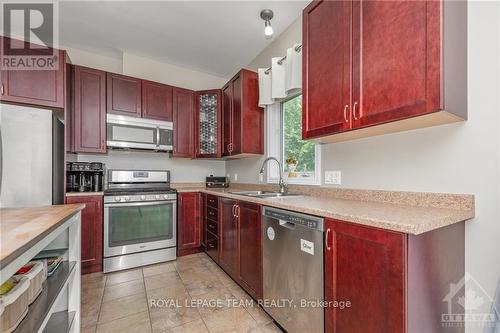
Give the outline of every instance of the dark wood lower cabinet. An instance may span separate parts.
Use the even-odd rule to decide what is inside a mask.
[[[200,194],[197,192],[187,192],[185,193],[179,193],[178,198],[178,210],[177,255],[181,256],[198,252],[200,251],[201,241],[201,230],[200,207]]]
[[[450,283],[458,283],[465,276],[464,257],[465,230],[463,222],[438,229],[419,235],[411,235],[333,220],[325,220],[325,301],[330,302],[350,302],[350,306],[344,308],[329,306],[325,308],[325,325],[327,333],[359,332],[368,333],[389,332],[393,333],[414,332],[443,332],[442,314],[448,314],[447,302],[443,301],[450,292]],[[453,297],[457,299],[464,295],[464,289],[454,291]],[[463,328],[453,327],[450,332],[463,332]],[[456,308],[458,315],[463,309]]]
[[[85,274],[102,271],[103,251],[103,196],[70,196],[66,198],[66,204],[81,203],[85,204],[85,208],[82,210],[81,221],[81,264],[82,274]]]
[[[219,208],[220,212],[220,223],[219,221],[220,230],[219,234],[220,238],[220,245],[219,264],[227,273],[235,279],[237,278],[238,264],[238,224],[235,211],[237,202],[233,200],[224,198],[219,199],[220,204]]]
[[[262,298],[262,239],[261,206],[247,202],[237,201],[225,198],[219,198],[219,223],[207,218],[207,253],[244,289],[255,299]],[[219,255],[217,260],[214,253],[216,244],[214,243],[217,239],[218,234],[219,246]],[[208,206],[208,213],[213,208]]]
[[[236,209],[239,226],[238,238],[239,258],[238,257],[239,267],[238,280],[240,281],[244,289],[252,296],[257,299],[262,298],[262,234],[261,211],[261,206],[245,202],[239,202]]]
[[[404,332],[404,317],[405,305],[404,290],[405,286],[404,275],[404,259],[406,252],[406,239],[404,234],[359,226],[339,221],[327,220],[326,225],[327,247],[325,251],[325,291],[326,301],[344,300],[351,302],[351,307],[342,309],[331,307],[326,308],[326,332]]]

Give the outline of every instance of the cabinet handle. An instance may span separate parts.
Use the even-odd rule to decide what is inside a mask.
[[[234,204],[232,208],[232,214],[234,218],[236,214],[235,211],[236,205]]]
[[[344,107],[344,114],[343,112],[345,122],[348,122],[347,116],[347,112],[349,108],[350,107],[346,104]]]
[[[355,120],[358,120],[357,113],[357,108],[358,102],[355,102],[353,105],[353,115]]]
[[[214,244],[209,244],[210,249],[211,248],[215,248]]]
[[[332,248],[328,245],[328,240],[331,230],[332,229],[328,228],[325,235],[325,247],[327,251],[331,251]]]
[[[236,205],[236,217],[235,215],[236,220],[239,219],[239,215],[240,207],[239,205]]]
[[[1,93],[1,95],[4,95],[4,84],[1,84],[1,89],[0,87]]]
[[[215,229],[215,226],[210,224],[207,226],[212,229]]]

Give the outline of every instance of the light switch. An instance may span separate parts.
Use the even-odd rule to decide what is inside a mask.
[[[325,171],[325,184],[332,185],[340,185],[341,183],[341,171]]]

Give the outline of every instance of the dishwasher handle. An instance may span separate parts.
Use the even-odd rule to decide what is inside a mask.
[[[296,226],[295,224],[287,221],[281,220],[279,220],[279,224],[280,226],[291,230],[295,230]]]

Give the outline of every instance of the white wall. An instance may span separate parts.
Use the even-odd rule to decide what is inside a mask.
[[[106,164],[106,169],[133,169],[156,170],[171,170],[171,182],[205,182],[205,177],[211,175],[224,175],[224,161],[204,160],[192,160],[180,158],[169,158],[168,153],[161,153],[137,151],[127,151],[109,150],[107,155],[97,154],[78,154],[77,160],[81,162],[102,162]]]
[[[477,2],[471,1],[468,8],[468,121],[461,123],[339,143],[324,145],[322,154],[323,170],[342,170],[342,188],[376,189],[433,192],[471,193],[476,195],[476,218],[466,223],[466,271],[476,278],[492,297],[500,276],[500,117],[500,2]],[[252,62],[252,66],[269,66],[271,56],[284,53],[283,49],[293,44],[293,40],[300,40],[300,22],[295,22],[286,35],[280,36],[286,43],[277,40],[260,54],[267,56],[267,62],[259,56]],[[227,162],[226,172],[233,175],[237,172],[240,182],[257,182],[260,159]],[[477,332],[481,330],[468,327],[466,332]]]
[[[68,53],[71,63],[116,73],[120,73],[172,85],[195,90],[221,88],[227,79],[177,66],[129,54],[123,54],[122,58],[116,58],[105,56],[79,49],[69,48],[62,46]],[[106,155],[100,155],[78,154],[77,161],[93,161],[105,163],[107,168],[156,169],[167,169],[171,170],[172,182],[204,182],[207,175],[223,176],[225,172],[225,161],[194,160],[175,158],[169,158],[166,153],[143,152],[109,151]]]

